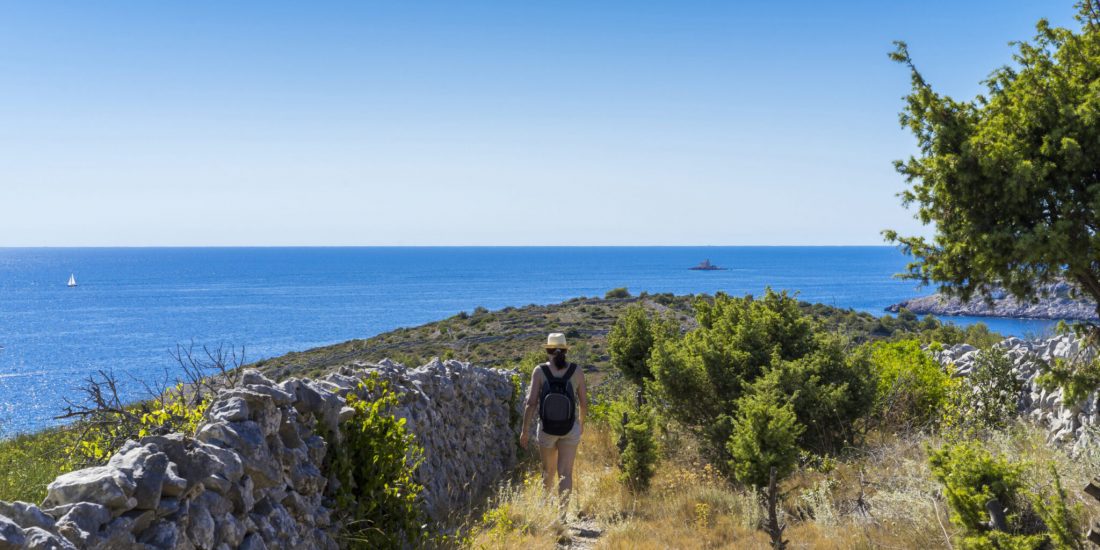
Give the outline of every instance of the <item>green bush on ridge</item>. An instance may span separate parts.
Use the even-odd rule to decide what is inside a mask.
[[[612,366],[620,372],[629,380],[635,384],[641,386],[653,377],[649,364],[652,349],[657,341],[674,337],[679,331],[678,324],[668,320],[652,317],[642,304],[634,304],[626,309],[613,325],[607,337]]]

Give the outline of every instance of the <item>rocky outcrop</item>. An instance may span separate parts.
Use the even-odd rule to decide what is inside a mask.
[[[1061,388],[1050,391],[1040,388],[1037,382],[1041,365],[1057,359],[1084,361],[1090,361],[1096,357],[1096,350],[1083,345],[1081,340],[1072,336],[1065,335],[1047,339],[1028,341],[1013,337],[996,344],[1012,359],[1017,379],[1023,383],[1023,388],[1017,402],[1020,413],[1044,427],[1048,433],[1048,441],[1053,444],[1068,446],[1072,452],[1076,452],[1096,443],[1100,435],[1100,409],[1097,405],[1098,394],[1096,390],[1083,401],[1078,403],[1064,403]],[[954,376],[969,377],[982,350],[966,344],[958,344],[933,354],[936,360],[945,366],[952,365]]]
[[[391,362],[348,365],[320,380],[291,379],[278,384],[254,371],[245,371],[238,386],[221,390],[212,402],[194,438],[174,434],[129,441],[105,465],[64,474],[49,484],[47,496],[41,505],[0,502],[0,549],[194,549],[337,548],[335,537],[339,527],[326,489],[338,482],[321,471],[328,448],[341,442],[340,423],[355,412],[345,405],[348,392],[364,393],[359,382],[374,372],[400,395],[397,409],[425,451],[425,459],[413,476],[423,487],[423,506],[432,517],[441,517],[487,490],[515,464],[515,403],[511,371],[490,370],[455,361],[435,361],[413,370]]]
[[[1045,295],[1034,303],[1019,300],[1002,290],[994,290],[992,304],[987,303],[982,297],[975,297],[967,301],[937,293],[932,295],[916,298],[889,306],[885,310],[896,313],[903,308],[917,314],[927,314],[953,316],[985,316],[1048,319],[1091,320],[1097,319],[1096,304],[1091,300],[1071,298],[1072,287],[1068,283],[1060,282],[1043,286],[1039,291]]]

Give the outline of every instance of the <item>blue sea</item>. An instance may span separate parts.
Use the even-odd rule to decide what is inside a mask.
[[[907,259],[893,247],[377,247],[373,248],[82,248],[0,249],[0,433],[0,437],[49,426],[82,381],[97,370],[112,370],[125,384],[126,397],[142,396],[140,380],[153,381],[177,365],[169,354],[179,344],[244,346],[249,361],[418,325],[482,306],[490,309],[552,303],[579,296],[600,296],[614,287],[627,287],[633,292],[762,294],[766,286],[798,292],[800,299],[880,314],[891,303],[932,292],[891,276],[903,270]],[[982,320],[1001,333],[1024,336],[1049,332],[1051,322],[1002,319],[954,318],[960,325]],[[727,271],[693,271],[686,269],[707,258]],[[79,286],[65,286],[72,273]]]

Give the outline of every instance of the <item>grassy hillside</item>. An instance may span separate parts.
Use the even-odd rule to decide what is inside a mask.
[[[685,331],[695,326],[691,302],[696,297],[667,294],[643,295],[635,297],[605,299],[580,297],[556,304],[527,306],[490,311],[480,308],[416,327],[398,329],[375,336],[307,350],[257,362],[254,366],[276,379],[318,376],[340,365],[355,361],[378,361],[387,357],[409,366],[421,365],[433,357],[454,358],[488,367],[513,367],[532,351],[539,352],[548,332],[565,332],[571,345],[570,356],[572,361],[601,370],[608,366],[607,335],[618,316],[629,306],[639,302],[649,309],[677,320]],[[965,340],[986,344],[997,340],[1000,336],[988,333],[983,324],[968,330],[960,330],[930,317],[920,319],[904,310],[896,316],[888,315],[877,317],[868,313],[802,302],[801,309],[829,331],[844,333],[856,344],[870,339],[889,338],[904,334],[922,334],[926,338],[952,343]]]

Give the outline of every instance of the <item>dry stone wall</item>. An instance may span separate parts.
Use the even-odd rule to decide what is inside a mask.
[[[405,418],[425,451],[425,460],[413,476],[424,486],[424,509],[437,519],[484,492],[515,465],[516,409],[511,371],[489,370],[458,361],[435,361],[413,370],[392,362],[348,365],[320,380],[291,379],[278,384],[255,371],[245,371],[238,386],[222,390],[212,402],[194,438],[173,434],[129,441],[107,464],[64,474],[48,485],[48,495],[40,505],[0,502],[0,549],[195,549],[336,548],[337,521],[326,491],[334,482],[321,469],[330,446],[339,443],[341,422],[354,413],[344,400],[349,392],[359,392],[359,382],[373,372],[390,383],[401,399],[395,414]]]
[[[1056,359],[1083,361],[1092,360],[1096,355],[1095,350],[1085,347],[1081,340],[1068,334],[1045,339],[1027,340],[1011,337],[994,345],[1004,350],[1011,359],[1017,379],[1024,384],[1018,400],[1018,408],[1021,413],[1045,428],[1048,433],[1048,442],[1069,447],[1072,452],[1079,452],[1096,443],[1100,432],[1100,410],[1097,406],[1098,391],[1093,391],[1084,401],[1077,403],[1064,403],[1061,388],[1050,391],[1042,389],[1037,382],[1041,364],[1051,362]],[[934,357],[945,366],[953,364],[955,376],[970,376],[981,350],[967,344],[959,344],[934,353]]]

